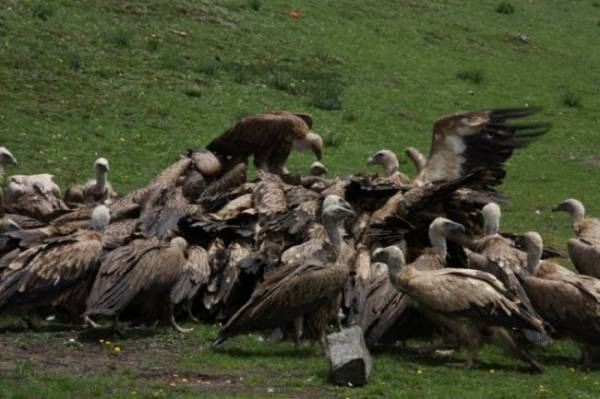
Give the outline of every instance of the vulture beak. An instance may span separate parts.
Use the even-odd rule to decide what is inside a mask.
[[[375,162],[373,157],[372,156],[368,158],[367,163],[368,166],[372,166],[375,165]]]
[[[552,212],[557,212],[565,210],[564,205],[564,203],[560,203],[552,208]]]
[[[316,143],[311,143],[310,147],[313,152],[318,160],[320,161],[322,157],[322,151],[320,146]]]
[[[374,262],[381,262],[385,263],[385,253],[384,248],[381,247],[374,250],[371,256],[371,261]]]
[[[18,165],[18,163],[15,157],[11,154],[10,154],[9,158],[9,162],[13,165]]]
[[[340,208],[344,210],[346,213],[346,215],[344,216],[354,218],[356,217],[356,213],[355,212],[350,205],[350,204],[345,201],[342,201],[340,204]]]

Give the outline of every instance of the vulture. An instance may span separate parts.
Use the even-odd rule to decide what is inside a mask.
[[[575,199],[568,199],[553,208],[553,211],[561,211],[568,212],[571,217],[572,227],[575,233],[576,237],[569,240],[567,245],[570,258],[579,273],[595,277],[600,279],[600,220],[596,218],[586,218],[584,205],[579,201]]]
[[[523,285],[536,308],[544,318],[558,333],[572,338],[581,347],[583,364],[590,367],[593,361],[593,355],[600,347],[600,280],[593,277],[571,273],[565,273],[550,267],[542,268],[541,256],[543,245],[541,236],[535,232],[529,232],[523,236],[522,241],[527,251],[528,262],[527,267],[529,273],[524,273],[520,275]]]
[[[204,274],[205,265],[189,265],[188,262],[206,261],[205,257],[198,257],[196,253],[189,254],[187,241],[181,237],[174,237],[168,242],[153,238],[135,240],[128,244],[114,250],[104,257],[86,304],[85,319],[90,326],[97,327],[91,316],[99,316],[114,317],[114,329],[120,314],[131,304],[152,305],[153,308],[160,308],[160,305],[165,304],[168,317],[173,328],[180,332],[189,332],[189,329],[183,329],[176,322],[173,310],[175,305],[189,297],[187,292],[176,292],[180,286],[189,286],[190,281],[200,284],[203,280],[199,276],[197,269],[202,269]],[[182,278],[188,281],[181,282]]]
[[[67,236],[47,239],[40,244],[24,251],[11,261],[3,272],[0,281],[0,308],[16,307],[30,309],[40,307],[65,308],[70,311],[72,316],[78,317],[82,312],[81,304],[85,302],[98,267],[99,260],[103,252],[103,235],[109,223],[110,217],[109,210],[104,206],[97,206],[92,213],[91,229],[84,229]]]
[[[56,217],[58,214],[67,212],[68,208],[62,200],[59,187],[53,180],[53,176],[49,174],[39,174],[37,175],[14,175],[9,178],[9,182],[5,192],[6,195],[4,208],[10,212],[25,215],[46,222]]]
[[[4,147],[0,147],[0,207],[3,202],[3,192],[1,186],[3,183],[5,174],[4,170],[4,166],[8,164],[17,165],[17,160],[13,155],[8,149]]]
[[[259,169],[280,175],[284,175],[284,166],[293,148],[300,151],[311,150],[320,161],[323,144],[320,136],[310,130],[312,126],[312,117],[308,114],[295,113],[282,111],[280,112],[269,112],[251,116],[244,118],[211,142],[206,148],[213,153],[222,157],[230,157],[233,163],[246,162],[250,155],[254,155],[254,164]]]
[[[388,181],[398,186],[405,185],[410,183],[410,178],[399,171],[399,162],[395,153],[386,149],[384,149],[377,152],[367,159],[367,165],[371,166],[375,165],[379,165],[384,168],[385,175]]]
[[[467,361],[459,366],[468,368],[472,367],[483,336],[489,335],[496,342],[512,353],[528,363],[537,371],[541,371],[541,366],[525,351],[517,346],[508,330],[513,328],[535,330],[544,333],[543,323],[518,302],[510,299],[503,284],[491,274],[475,270],[452,268],[429,270],[423,270],[411,265],[405,265],[403,252],[396,246],[390,246],[383,249],[385,255],[382,260],[387,264],[391,283],[397,289],[412,298],[423,312],[435,323],[455,334],[467,348]],[[463,226],[443,218],[437,218],[433,223],[437,229],[450,232],[464,230]]]
[[[250,298],[224,326],[213,344],[220,345],[232,336],[246,332],[273,329],[292,322],[298,327],[300,318],[306,316],[313,319],[305,323],[318,328],[310,333],[318,335],[321,345],[325,344],[326,325],[332,305],[340,294],[349,275],[349,266],[344,243],[340,234],[338,222],[343,219],[355,216],[354,211],[343,203],[334,201],[328,201],[333,204],[323,209],[321,218],[331,244],[335,250],[335,259],[314,257],[309,259],[301,258],[279,267],[264,276],[264,280],[255,290]],[[301,338],[296,336],[296,342]]]
[[[98,158],[94,163],[94,169],[96,173],[96,179],[90,180],[83,184],[71,187],[65,191],[64,200],[67,204],[104,204],[108,203],[114,198],[118,196],[108,181],[108,173],[110,169],[108,160],[104,158]]]

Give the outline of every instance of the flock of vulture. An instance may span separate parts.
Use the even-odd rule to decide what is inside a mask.
[[[576,237],[568,242],[569,255],[579,274],[547,260],[558,253],[543,246],[542,238],[535,231],[517,235],[500,232],[500,206],[510,200],[494,189],[505,178],[505,162],[518,150],[550,130],[549,124],[520,122],[536,113],[534,107],[463,112],[442,118],[435,123],[429,158],[412,147],[406,152],[418,171],[413,180],[400,171],[397,155],[383,149],[372,155],[366,163],[383,167],[384,175],[368,174],[330,178],[323,163],[314,162],[308,175],[291,174],[284,166],[291,150],[312,151],[320,161],[323,145],[320,136],[312,131],[313,119],[307,114],[275,111],[244,118],[204,148],[192,150],[154,178],[148,185],[123,196],[115,192],[108,181],[109,161],[100,157],[95,163],[96,178],[61,192],[50,174],[9,176],[0,198],[0,311],[21,315],[33,329],[40,326],[40,317],[51,315],[94,328],[106,326],[118,332],[118,320],[134,325],[167,322],[180,332],[188,331],[176,323],[183,318],[224,323],[215,346],[238,334],[259,331],[281,339],[318,341],[327,352],[325,337],[328,329],[359,325],[369,346],[401,344],[410,339],[430,339],[431,346],[420,351],[465,347],[467,356],[463,367],[472,367],[482,342],[497,344],[538,371],[541,367],[527,350],[549,344],[555,337],[569,337],[582,349],[582,361],[589,366],[600,345],[600,220],[586,218],[583,204],[569,198],[554,209],[569,212]],[[0,150],[0,180],[5,166],[18,162],[3,146]],[[253,157],[257,178],[247,180],[248,157]]]

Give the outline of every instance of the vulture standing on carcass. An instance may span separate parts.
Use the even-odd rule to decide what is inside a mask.
[[[576,268],[580,273],[598,278],[600,278],[600,220],[596,218],[586,218],[584,205],[579,201],[575,199],[568,199],[553,208],[553,211],[564,211],[569,213],[571,217],[572,227],[577,237],[573,238],[568,241],[568,250],[571,260]]]
[[[5,191],[5,202],[4,207],[8,212],[20,214],[27,216],[46,222],[56,217],[58,214],[67,212],[68,208],[61,198],[60,190],[58,186],[53,180],[53,176],[49,174],[39,174],[37,175],[14,175],[9,177],[9,182]]]
[[[263,282],[256,288],[248,302],[225,324],[213,345],[218,345],[235,335],[246,332],[273,329],[294,321],[297,326],[301,317],[313,318],[305,321],[307,325],[316,326],[319,331],[311,331],[311,335],[317,335],[320,343],[324,345],[327,320],[329,319],[332,302],[337,300],[349,275],[349,266],[344,243],[339,231],[338,221],[355,215],[353,210],[342,202],[330,201],[334,204],[326,207],[322,211],[322,222],[327,232],[329,240],[336,253],[335,259],[319,257],[325,255],[317,251],[316,258],[304,259],[300,256],[297,262],[292,258],[290,265],[283,265],[266,274]],[[300,337],[296,337],[297,343]]]
[[[17,160],[13,155],[8,149],[4,147],[0,147],[0,207],[3,203],[3,192],[2,185],[4,181],[5,172],[4,171],[4,165],[10,164],[17,165]]]
[[[514,328],[536,330],[543,334],[543,323],[521,306],[520,302],[511,300],[506,294],[506,290],[502,283],[491,274],[469,269],[446,268],[434,270],[421,270],[411,265],[405,265],[404,256],[401,250],[394,245],[383,249],[385,255],[383,259],[387,264],[391,283],[400,291],[411,297],[422,311],[435,323],[448,329],[460,339],[467,348],[467,361],[459,366],[468,368],[472,367],[483,336],[488,335],[497,343],[522,360],[527,362],[536,370],[541,371],[541,366],[526,352],[517,346],[508,329]],[[440,229],[447,231],[464,230],[463,226],[443,218],[437,218],[433,223]]]
[[[282,112],[269,112],[246,117],[211,142],[206,148],[210,151],[224,158],[231,157],[231,163],[235,164],[241,161],[247,163],[248,156],[253,155],[255,166],[259,169],[280,175],[284,175],[284,166],[293,148],[302,151],[311,150],[320,161],[321,157],[323,144],[320,136],[310,130],[312,126],[312,117],[308,114],[304,114],[281,111]]]
[[[97,206],[92,213],[92,230],[80,230],[68,236],[52,238],[19,254],[16,258],[11,261],[3,272],[0,281],[0,308],[16,307],[35,310],[36,307],[66,308],[75,317],[80,316],[83,310],[82,305],[85,301],[97,270],[100,257],[103,252],[103,236],[110,219],[109,209],[104,206]]]
[[[177,288],[182,286],[181,279],[189,280],[184,286],[188,286],[189,281],[200,283],[204,281],[199,278],[197,268],[190,266],[187,262],[195,262],[199,259],[194,253],[192,258],[188,253],[188,243],[183,237],[176,237],[167,242],[154,238],[142,239],[133,241],[127,245],[116,249],[103,258],[95,281],[87,301],[85,314],[86,322],[93,327],[98,326],[90,317],[97,316],[115,317],[113,326],[116,330],[116,325],[119,315],[131,304],[142,305],[146,308],[159,309],[165,304],[169,320],[174,329],[180,332],[187,332],[191,330],[181,328],[176,322],[173,309],[178,302],[189,298],[186,293],[176,292]],[[203,271],[206,266],[199,266]]]
[[[98,158],[94,163],[94,167],[96,174],[96,179],[90,180],[83,184],[71,187],[65,191],[64,200],[68,205],[83,204],[105,204],[110,203],[112,199],[118,196],[108,181],[108,174],[110,169],[108,160],[104,158]]]
[[[543,246],[542,237],[534,231],[524,234],[521,240],[527,251],[528,273],[521,273],[522,282],[532,302],[544,318],[559,334],[563,334],[573,339],[580,346],[582,353],[581,359],[586,366],[590,366],[593,361],[593,356],[600,348],[600,280],[589,276],[565,272],[558,268],[548,267],[542,267],[541,257]]]

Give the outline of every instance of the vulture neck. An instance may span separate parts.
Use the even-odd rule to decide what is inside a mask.
[[[578,204],[576,205],[575,205],[569,209],[572,223],[573,225],[577,224],[583,220],[585,216],[585,209],[583,205],[582,204]]]
[[[329,239],[332,244],[336,249],[339,254],[342,244],[341,236],[338,228],[336,220],[325,215],[322,219],[322,223],[328,235]]]
[[[106,185],[108,172],[99,168],[98,168],[96,172],[96,176],[95,193],[99,194],[104,192]]]
[[[398,284],[401,273],[405,265],[403,259],[395,257],[390,257],[387,261],[388,273],[390,282],[398,289]]]
[[[397,161],[395,162],[391,162],[385,165],[384,167],[387,177],[391,177],[392,176],[399,171],[399,166]]]
[[[500,223],[499,218],[493,217],[495,218],[491,218],[484,221],[484,234],[487,236],[493,236],[498,234],[499,232],[499,227]]]
[[[443,258],[445,258],[447,254],[447,246],[445,234],[436,230],[432,230],[429,234],[430,241],[434,250]]]
[[[535,275],[540,264],[542,253],[542,249],[537,245],[532,245],[528,248],[527,255],[527,268],[530,274],[535,276]]]

